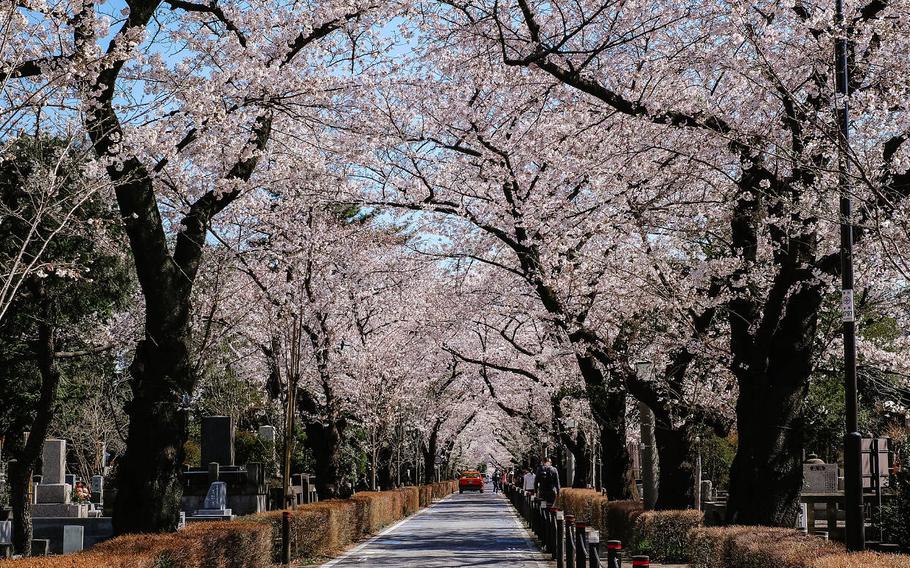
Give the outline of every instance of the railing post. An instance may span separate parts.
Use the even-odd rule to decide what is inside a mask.
[[[574,525],[575,519],[574,515],[565,515],[565,550],[566,568],[575,568],[575,558],[574,535]]]
[[[548,550],[549,540],[549,520],[547,502],[541,499],[538,506],[539,510],[540,530],[539,537],[543,545],[545,550]]]
[[[621,568],[622,546],[620,540],[611,540],[607,542],[607,568]]]
[[[557,509],[555,516],[556,516],[556,522],[555,550],[554,552],[557,568],[564,568],[565,561],[564,554],[565,530],[565,519],[563,511]]]
[[[589,564],[590,568],[600,568],[600,554],[599,535],[599,531],[588,529],[587,536],[589,555]]]
[[[281,557],[281,561],[283,565],[288,565],[290,561],[290,511],[282,511],[282,529],[281,536],[282,540]]]
[[[556,525],[556,513],[554,507],[546,507],[547,528],[546,541],[547,552],[549,552],[552,558],[555,559],[555,554],[556,546],[555,548]]]
[[[576,568],[585,568],[587,565],[587,545],[585,541],[585,536],[587,525],[583,523],[576,522],[575,535],[576,543],[575,541],[576,561]]]

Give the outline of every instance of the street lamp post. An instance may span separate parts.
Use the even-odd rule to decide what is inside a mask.
[[[837,36],[835,48],[836,82],[835,111],[839,129],[839,172],[841,263],[845,384],[846,434],[844,444],[844,473],[846,524],[846,545],[849,550],[856,551],[865,549],[861,465],[861,436],[858,432],[855,322],[853,292],[854,283],[852,249],[853,245],[852,210],[849,177],[849,76],[846,31],[844,27],[843,0],[836,0],[835,20]]]
[[[565,485],[568,487],[574,487],[575,467],[575,457],[571,450],[567,448],[566,451],[566,474]],[[574,418],[567,418],[564,423],[567,429],[574,432],[576,426],[576,422]]]

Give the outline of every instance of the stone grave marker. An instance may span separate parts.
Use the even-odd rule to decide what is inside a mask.
[[[61,485],[65,483],[66,443],[66,441],[61,439],[49,439],[44,442],[42,460],[42,478],[40,483]]]
[[[222,466],[234,466],[234,429],[232,417],[223,416],[208,416],[202,418],[201,439],[201,464],[208,464],[214,461]]]
[[[63,530],[63,554],[78,552],[83,550],[84,536],[84,527],[77,525],[64,525]]]
[[[7,520],[3,521],[0,521],[0,559],[9,558],[12,556],[12,521]]]
[[[95,475],[91,477],[90,481],[91,501],[94,503],[99,504],[103,503],[104,479],[102,475]]]
[[[217,510],[222,510],[226,508],[227,490],[227,486],[225,482],[213,482],[210,487],[204,502],[204,509]]]
[[[46,539],[32,539],[31,544],[31,556],[46,556],[49,554],[50,544],[50,540]]]
[[[261,439],[266,442],[274,443],[276,438],[276,430],[274,426],[268,425],[263,425],[258,428],[258,434]]]

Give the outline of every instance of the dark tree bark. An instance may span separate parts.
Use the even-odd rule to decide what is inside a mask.
[[[673,429],[664,426],[658,418],[655,434],[659,463],[658,496],[655,508],[659,510],[670,510],[691,508],[694,503],[694,494],[695,474],[692,456],[692,435],[684,428]]]
[[[386,444],[381,447],[378,454],[378,461],[377,482],[381,490],[386,490],[394,488],[395,482],[395,478],[393,466],[394,450],[391,444]]]
[[[56,353],[55,331],[52,325],[53,317],[50,307],[45,304],[42,309],[41,319],[38,323],[38,335],[34,349],[41,379],[40,394],[35,409],[35,417],[30,428],[28,439],[15,453],[15,461],[10,463],[11,504],[13,511],[13,547],[17,552],[27,555],[31,553],[32,528],[30,506],[28,497],[35,467],[41,456],[45,440],[55,413],[57,390],[61,376],[56,363]],[[41,282],[31,282],[30,286],[37,302],[44,302],[44,290]]]
[[[633,499],[637,494],[631,460],[627,447],[626,424],[626,392],[621,389],[612,388],[592,356],[577,355],[576,359],[583,378],[592,412],[598,427],[601,447],[601,462],[603,469],[603,484],[610,499],[616,500]]]
[[[807,392],[815,349],[816,327],[823,291],[812,270],[818,264],[815,235],[809,232],[793,239],[781,229],[772,228],[771,237],[780,246],[775,253],[776,274],[766,297],[758,299],[754,290],[748,290],[731,301],[730,312],[732,369],[739,386],[737,409],[738,449],[732,465],[727,517],[730,522],[776,526],[794,526],[802,482],[803,423],[800,419],[803,400]],[[733,244],[741,249],[746,260],[754,261],[757,254],[761,202],[741,200],[731,221]],[[782,191],[777,180],[758,165],[743,173],[740,183],[745,188],[757,188],[761,180],[770,180],[772,193]],[[776,203],[764,206],[774,210]]]
[[[579,432],[574,440],[566,433],[562,434],[561,438],[563,443],[573,455],[575,463],[574,476],[572,483],[572,488],[583,488],[587,487],[587,478],[592,466],[592,460],[591,449],[588,444],[587,438],[583,432]]]
[[[626,432],[626,403],[627,397],[625,391],[619,390],[592,394],[591,399],[591,407],[599,428],[601,448],[601,460],[603,476],[603,485],[610,500],[624,500],[637,498],[637,494],[630,456],[628,450]]]
[[[428,436],[421,444],[421,451],[424,463],[424,484],[431,484],[435,482],[435,460],[438,450],[438,438],[439,430],[442,424],[442,420],[437,419],[432,427]]]
[[[27,465],[22,465],[18,459],[10,461],[8,467],[9,479],[10,502],[13,513],[13,548],[16,553],[27,556],[31,554],[32,527],[29,494],[34,468]]]
[[[343,437],[344,424],[336,422],[324,424],[309,421],[306,425],[307,444],[313,451],[315,459],[316,489],[320,499],[330,499],[339,497],[339,480],[341,451],[341,444]]]

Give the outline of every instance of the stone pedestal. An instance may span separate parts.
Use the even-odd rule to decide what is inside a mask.
[[[88,504],[82,503],[39,503],[32,506],[32,516],[40,518],[50,517],[51,518],[58,518],[62,517],[69,518],[88,518]]]
[[[35,502],[39,504],[47,504],[51,503],[66,504],[71,503],[72,486],[68,484],[64,483],[62,484],[38,484],[35,488]]]

